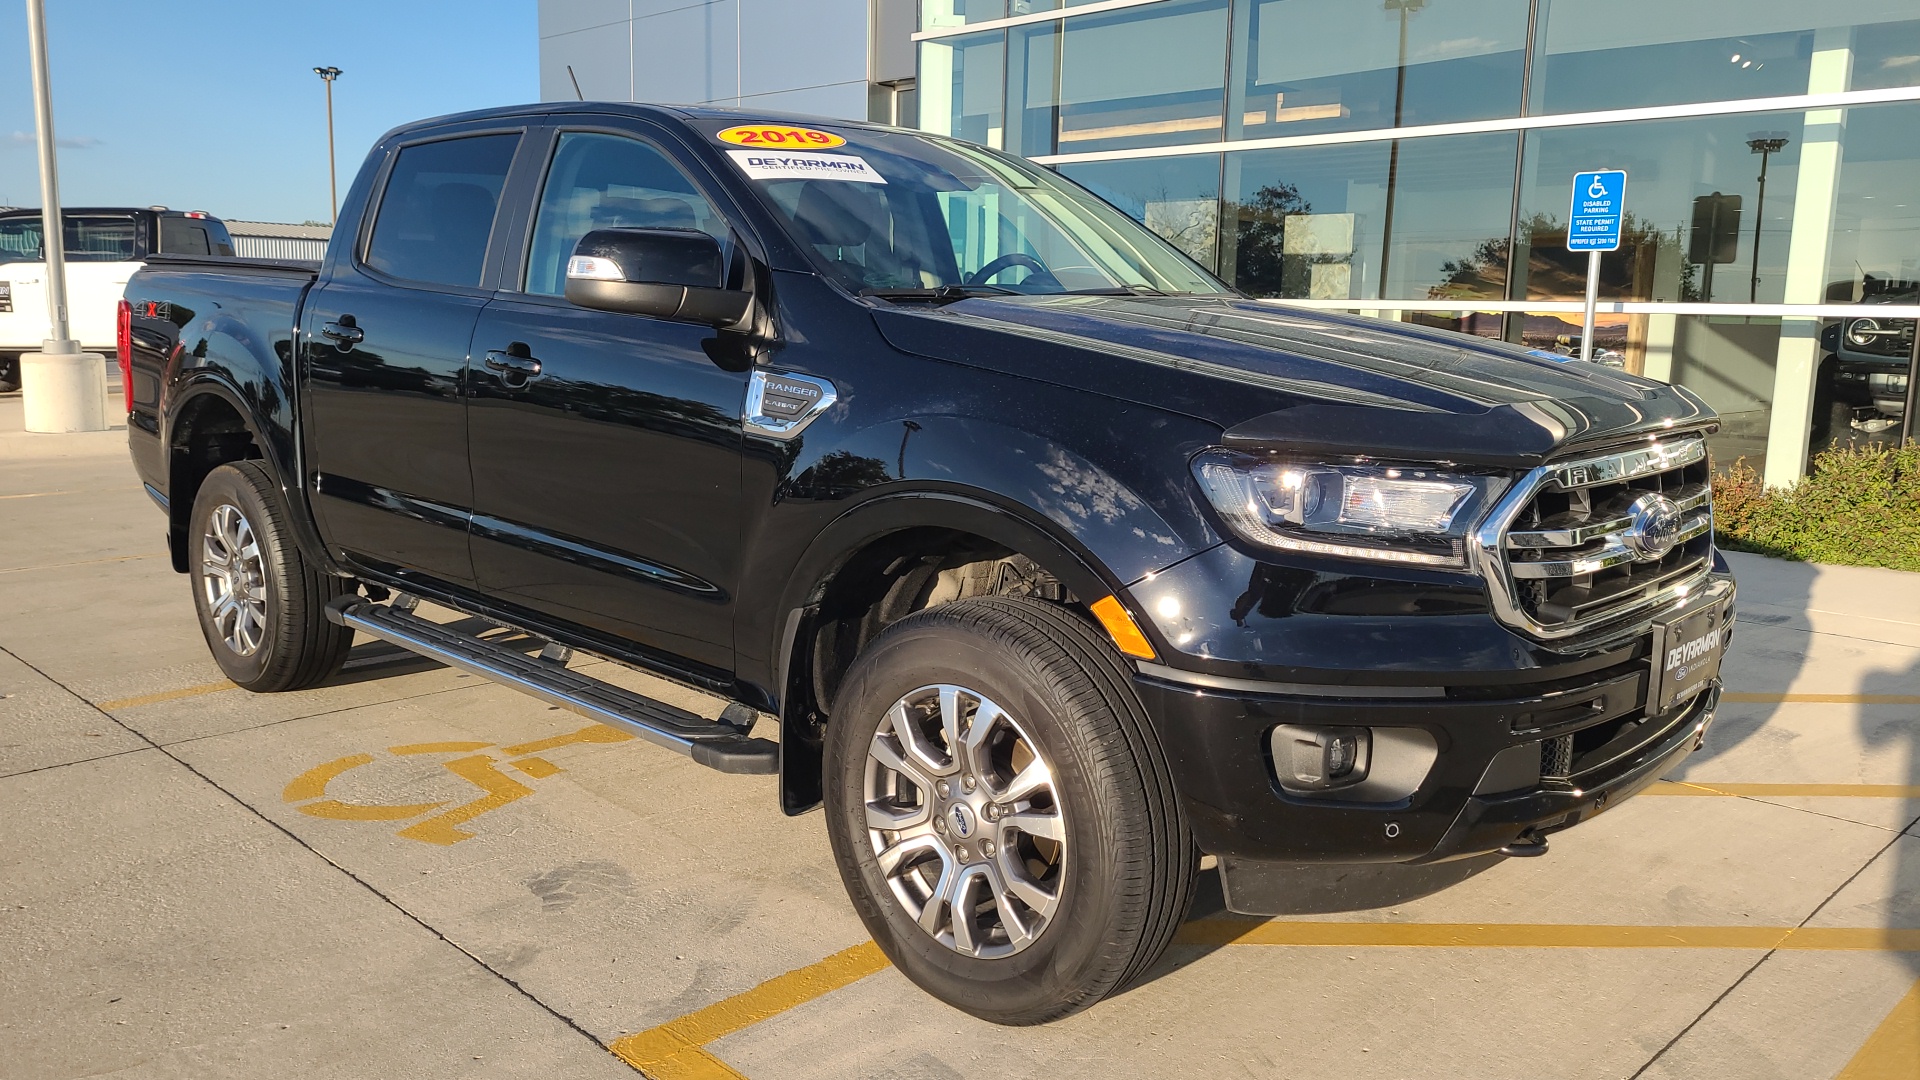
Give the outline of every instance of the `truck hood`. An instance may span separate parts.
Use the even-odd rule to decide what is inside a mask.
[[[939,308],[897,307],[875,310],[880,330],[897,347],[915,353],[1081,388],[1106,396],[1189,413],[1220,426],[1229,445],[1282,447],[1301,452],[1372,456],[1526,468],[1573,447],[1614,442],[1643,433],[1711,426],[1713,411],[1690,392],[1590,363],[1458,333],[1226,298],[1106,296],[974,298]]]

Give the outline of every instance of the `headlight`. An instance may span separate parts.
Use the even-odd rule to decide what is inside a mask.
[[[1347,558],[1458,569],[1466,567],[1465,537],[1507,481],[1500,477],[1409,465],[1312,463],[1217,449],[1203,452],[1193,460],[1193,472],[1221,517],[1245,541],[1271,548]]]
[[[1863,318],[1854,320],[1848,325],[1847,338],[1854,346],[1867,347],[1873,345],[1883,332],[1875,319]]]

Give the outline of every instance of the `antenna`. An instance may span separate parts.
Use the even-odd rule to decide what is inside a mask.
[[[576,92],[577,100],[584,101],[584,97],[572,66],[570,64],[566,66],[571,81]]]

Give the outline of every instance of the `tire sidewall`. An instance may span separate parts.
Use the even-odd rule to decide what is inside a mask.
[[[244,686],[257,682],[270,669],[284,636],[286,572],[280,550],[280,540],[263,498],[240,470],[249,466],[226,465],[212,471],[197,491],[187,534],[189,575],[198,622],[214,659],[231,681]],[[208,519],[220,505],[234,505],[245,517],[260,549],[266,596],[262,646],[251,656],[241,656],[229,648],[213,622],[205,588],[204,553]]]
[[[950,621],[920,617],[881,638],[860,658],[838,696],[828,734],[826,798],[830,837],[841,870],[864,924],[898,967],[920,984],[936,983],[939,996],[978,1016],[1018,1018],[1060,1004],[1062,995],[1084,987],[1111,958],[1116,941],[1131,929],[1121,925],[1121,868],[1112,860],[1117,815],[1143,813],[1096,785],[1097,759],[1085,725],[1069,721],[1059,679],[988,639]],[[898,902],[879,869],[865,824],[863,782],[871,739],[893,703],[914,690],[940,682],[985,695],[1011,714],[1040,746],[1055,776],[1055,796],[1068,831],[1067,854],[1056,915],[1037,941],[1010,957],[986,960],[960,955],[926,934]]]

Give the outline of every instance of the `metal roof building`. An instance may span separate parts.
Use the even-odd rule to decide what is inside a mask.
[[[323,258],[332,232],[331,226],[230,220],[225,220],[233,242],[235,255],[243,257],[318,261]]]

